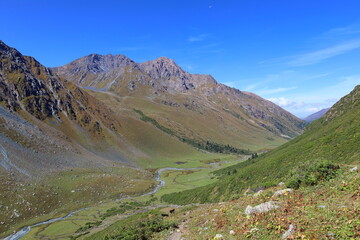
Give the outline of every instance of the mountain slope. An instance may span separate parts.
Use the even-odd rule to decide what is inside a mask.
[[[258,158],[249,160],[229,168],[222,170],[217,173],[220,177],[217,183],[200,188],[179,193],[164,196],[163,200],[176,203],[203,202],[214,202],[219,201],[237,196],[245,189],[249,187],[255,189],[263,187],[275,185],[281,181],[287,181],[291,170],[296,170],[298,166],[306,166],[323,160],[342,164],[358,163],[360,158],[360,136],[359,132],[360,126],[360,84],[354,90],[336,103],[325,115],[308,126],[304,134],[294,139],[270,152],[264,154]]]
[[[305,123],[276,105],[254,94],[240,91],[218,83],[211,75],[190,74],[179,67],[173,60],[164,57],[138,64],[122,55],[105,55],[91,54],[60,67],[53,69],[57,74],[84,88],[95,90],[89,93],[106,103],[106,105],[121,109],[138,109],[157,121],[161,125],[174,131],[178,136],[202,143],[210,141],[220,144],[228,144],[241,149],[259,150],[266,148],[273,148],[300,134]],[[117,97],[116,103],[108,97],[109,93]]]
[[[121,123],[115,116],[114,112],[108,108],[104,104],[71,83],[59,78],[49,69],[43,66],[33,58],[24,56],[15,49],[8,46],[0,41],[0,87],[1,115],[1,144],[14,161],[18,161],[17,166],[28,168],[27,172],[42,172],[41,169],[55,169],[73,166],[99,166],[106,163],[98,160],[104,157],[93,153],[108,148],[108,143],[117,141],[118,146],[126,146],[119,132],[121,128]],[[125,147],[125,151],[113,151],[112,159],[129,164],[126,156],[127,152]],[[6,169],[13,170],[17,167],[8,167]],[[88,151],[89,147],[93,151]]]
[[[32,57],[24,56],[15,49],[0,41],[0,130],[0,142],[4,160],[0,160],[1,166],[1,172],[10,172],[18,176],[37,176],[46,174],[51,170],[56,170],[74,167],[94,167],[111,166],[119,164],[132,165],[138,164],[148,167],[152,167],[163,163],[159,160],[187,158],[191,156],[206,157],[214,157],[210,154],[204,154],[190,146],[160,131],[150,124],[145,122],[130,108],[115,111],[110,107],[65,79],[59,77],[50,69],[43,66]],[[112,96],[113,105],[119,102]],[[110,68],[111,64],[102,68]],[[109,98],[110,94],[104,97]]]
[[[317,112],[310,115],[303,119],[305,121],[309,123],[310,123],[322,117],[330,108],[327,108],[323,109]]]

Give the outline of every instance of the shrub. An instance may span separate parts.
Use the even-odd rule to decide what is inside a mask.
[[[297,167],[292,170],[289,175],[289,179],[287,183],[287,186],[292,188],[297,189],[301,186],[312,186],[317,184],[322,181],[327,181],[336,176],[336,172],[339,168],[339,166],[330,162],[326,161],[319,161],[311,162],[307,162]]]

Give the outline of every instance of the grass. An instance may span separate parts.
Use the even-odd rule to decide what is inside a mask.
[[[82,239],[86,236],[90,236],[103,228],[103,226],[118,221],[124,216],[135,213],[138,211],[147,211],[151,210],[151,206],[155,206],[163,204],[159,200],[163,194],[174,192],[180,189],[190,189],[195,187],[202,186],[214,181],[213,176],[211,173],[215,168],[214,167],[205,169],[189,171],[166,171],[162,173],[162,178],[166,183],[156,194],[139,197],[135,197],[131,200],[124,200],[120,202],[112,201],[104,201],[100,203],[92,205],[92,208],[79,212],[64,220],[52,223],[53,224],[39,226],[32,229],[29,234],[26,235],[25,239],[33,239],[41,236],[45,236],[50,238],[67,237],[78,237],[78,239]],[[223,163],[219,163],[220,167],[226,167],[240,161],[233,156],[223,157]],[[82,232],[75,233],[80,229],[83,228],[85,229],[90,223],[99,222],[100,220],[104,223],[98,227],[91,228]],[[81,236],[80,235],[88,231],[91,233]],[[211,167],[207,162],[204,166]],[[67,189],[72,189],[71,184]],[[218,161],[218,159],[214,159],[214,161]],[[66,183],[65,185],[70,185]]]
[[[207,140],[206,141],[202,140],[189,138],[187,137],[181,136],[177,133],[171,129],[163,126],[160,124],[154,119],[144,114],[141,110],[135,109],[133,109],[136,113],[140,115],[140,119],[145,122],[149,122],[162,131],[167,134],[174,136],[180,140],[180,141],[188,144],[196,148],[204,150],[211,152],[229,154],[250,154],[249,150],[240,149],[229,145],[230,144],[221,144]]]
[[[179,220],[189,220],[186,234],[181,237],[188,239],[213,239],[216,234],[222,234],[225,239],[281,239],[282,235],[289,229],[290,224],[295,225],[295,230],[290,239],[332,239],[359,239],[360,235],[360,223],[358,217],[360,213],[360,204],[357,200],[360,196],[359,188],[360,180],[360,174],[357,172],[350,172],[349,169],[353,166],[343,166],[338,172],[337,176],[327,181],[321,181],[315,186],[302,186],[297,190],[292,193],[279,196],[273,198],[273,193],[283,187],[274,187],[266,189],[263,193],[258,196],[243,196],[237,200],[224,203],[209,204],[194,208],[189,210],[187,216],[179,215],[174,219]],[[280,208],[265,213],[247,216],[244,214],[245,208],[249,205],[253,206],[270,200],[280,202]],[[234,235],[229,234],[231,230],[234,231]]]
[[[113,94],[89,91],[95,97],[114,109],[118,109],[121,114],[120,119],[123,125],[122,134],[127,134],[127,128],[131,126],[137,118],[133,117],[140,114],[134,115],[133,109],[141,110],[146,116],[157,121],[158,124],[179,134],[183,137],[191,139],[204,139],[226,145],[229,144],[236,148],[257,151],[260,149],[267,149],[276,147],[287,141],[283,138],[279,137],[259,126],[255,123],[245,123],[241,120],[229,114],[222,109],[204,108],[197,110],[191,110],[167,106],[156,100],[152,101],[142,95],[119,97],[125,94],[117,95]],[[181,95],[177,96],[168,95],[165,97],[174,98],[173,101],[180,102],[188,101],[187,97]],[[129,121],[129,125],[125,126],[124,121]],[[147,128],[146,124],[142,124],[142,129]],[[268,137],[273,139],[271,141],[266,138]],[[136,133],[139,129],[133,129]],[[151,138],[156,141],[156,137]],[[249,130],[251,133],[249,138]]]
[[[162,199],[167,202],[179,204],[214,202],[222,201],[237,198],[247,188],[257,188],[275,186],[281,181],[286,182],[292,177],[290,173],[306,162],[318,162],[327,161],[333,164],[346,164],[358,162],[360,158],[360,131],[360,118],[358,117],[360,112],[360,101],[357,100],[360,94],[355,93],[360,90],[354,90],[353,97],[346,97],[335,106],[329,113],[335,115],[327,121],[326,118],[320,119],[310,124],[304,134],[273,150],[263,154],[257,158],[246,161],[222,170],[218,171],[219,181],[206,186],[181,192],[162,196]],[[347,108],[343,106],[350,103],[347,101],[354,101]],[[232,173],[236,169],[236,174],[227,174],[228,172]]]
[[[84,239],[96,240],[97,239],[101,240],[116,239],[129,239],[127,240],[136,239],[150,239],[153,235],[155,233],[161,232],[175,227],[176,223],[172,221],[166,219],[161,216],[161,211],[157,210],[154,210],[143,213],[137,214],[127,218],[124,220],[116,222],[106,229],[91,236]]]
[[[77,169],[73,169],[70,171],[54,173],[52,177],[38,182],[26,183],[28,184],[16,182],[9,178],[3,180],[0,189],[0,200],[3,204],[0,207],[1,214],[0,221],[5,223],[0,226],[0,230],[3,236],[23,226],[29,225],[49,219],[64,216],[72,211],[86,207],[107,199],[115,199],[129,195],[137,195],[146,191],[152,187],[154,183],[151,173],[123,167],[119,168],[115,168],[105,170]],[[14,209],[18,212],[19,216],[14,216]],[[16,193],[12,189],[17,189]]]

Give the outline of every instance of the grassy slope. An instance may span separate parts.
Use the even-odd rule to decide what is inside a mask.
[[[143,208],[143,212],[127,217],[120,214],[113,223],[97,231],[91,231],[78,239],[119,239],[122,234],[129,234],[133,236],[125,239],[139,239],[142,234],[147,233],[147,239],[215,239],[215,234],[221,234],[226,239],[280,239],[292,223],[296,227],[289,239],[325,239],[333,237],[337,239],[356,239],[360,236],[359,221],[358,217],[360,206],[357,200],[360,195],[359,189],[360,177],[359,173],[348,171],[352,166],[347,165],[338,170],[336,176],[328,181],[321,181],[315,186],[302,187],[294,192],[278,196],[273,196],[274,192],[284,188],[284,186],[280,186],[269,188],[257,196],[251,195],[244,196],[237,200],[226,202],[196,206],[192,205],[176,209],[175,213],[165,218],[158,218],[161,213],[168,213],[174,206],[163,208],[161,212]],[[280,207],[267,213],[245,216],[244,211],[248,205],[254,206],[269,201],[275,201],[279,202]],[[181,231],[181,235],[176,238],[167,238],[177,232],[176,227]],[[160,220],[153,224],[147,224],[148,218]],[[109,224],[105,220],[102,225]],[[167,223],[172,223],[170,227]]]
[[[141,129],[134,119],[138,119],[140,117],[132,111],[139,108],[145,115],[154,119],[161,125],[174,131],[177,135],[192,139],[207,141],[207,140],[221,144],[229,144],[237,148],[244,149],[249,149],[253,151],[257,151],[261,149],[272,149],[286,142],[284,138],[277,136],[263,128],[240,120],[222,109],[217,109],[208,107],[201,109],[187,109],[182,106],[178,107],[173,107],[165,105],[160,102],[150,100],[143,96],[130,96],[122,97],[106,93],[89,91],[93,96],[102,101],[123,116],[122,125],[123,123],[122,133],[126,138],[131,137],[138,136],[142,137],[141,131],[148,128],[146,124],[142,124]],[[151,142],[155,145],[156,141],[160,141],[155,137],[151,138],[149,134],[145,139],[130,139],[129,141],[141,149],[146,147]],[[158,152],[156,146],[151,146],[152,151],[144,150],[150,154],[161,154],[164,150]],[[188,100],[182,96],[172,96],[178,98],[173,100],[180,103]],[[180,141],[176,141],[176,145],[181,146]],[[140,144],[137,141],[147,141]],[[132,128],[132,132],[128,131],[128,128]],[[124,126],[124,121],[126,121],[127,126]],[[166,139],[163,144],[168,144]],[[136,123],[138,126],[131,126]],[[184,153],[189,151],[181,151]]]
[[[211,185],[179,193],[164,196],[163,200],[170,202],[181,204],[195,202],[214,202],[235,197],[242,192],[245,188],[275,185],[281,181],[285,181],[290,171],[304,162],[311,161],[327,160],[339,163],[347,163],[358,162],[360,158],[360,117],[360,86],[357,86],[350,94],[342,99],[322,118],[312,123],[304,134],[296,138],[272,151],[262,155],[257,159],[244,162],[218,173],[222,176],[219,181]],[[234,168],[238,173],[230,175],[224,174],[228,171],[232,172]]]
[[[257,239],[261,240],[274,239],[281,239],[282,235],[289,229],[290,224],[295,225],[295,231],[288,239],[346,239],[350,240],[359,239],[360,235],[360,222],[358,217],[360,213],[360,205],[358,200],[360,195],[360,176],[359,172],[350,172],[349,169],[353,166],[346,166],[339,170],[335,178],[327,182],[322,182],[316,186],[302,187],[291,194],[284,195],[277,197],[272,197],[273,193],[284,187],[276,187],[268,189],[258,196],[245,196],[233,201],[224,203],[208,204],[188,210],[186,214],[181,213],[169,219],[176,222],[186,221],[187,228],[181,230],[185,233],[181,237],[188,239],[214,239],[216,234],[222,234],[225,239]],[[267,213],[254,215],[248,217],[243,213],[248,205],[254,206],[271,200],[281,202],[280,208],[271,211]],[[165,239],[169,235],[169,231],[165,231],[155,235],[153,239]],[[233,235],[229,234],[231,230],[234,231]]]

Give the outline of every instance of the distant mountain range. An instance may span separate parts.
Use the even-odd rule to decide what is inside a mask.
[[[190,74],[179,67],[173,60],[163,57],[142,63],[137,63],[123,55],[105,55],[91,54],[60,67],[53,69],[58,75],[69,80],[79,86],[99,92],[109,92],[121,97],[129,104],[139,108],[149,114],[153,114],[154,110],[150,111],[144,106],[150,104],[160,113],[153,117],[171,129],[176,124],[180,135],[185,135],[191,138],[201,138],[221,141],[225,143],[234,144],[247,148],[254,143],[247,137],[240,140],[245,131],[252,129],[253,134],[259,132],[263,135],[271,134],[282,138],[289,138],[299,135],[305,123],[276,105],[254,94],[240,91],[222,84],[217,83],[215,79],[209,75]],[[218,137],[219,129],[223,129],[231,139],[226,140]],[[235,129],[246,128],[241,132],[225,130],[231,128]],[[199,133],[200,128],[210,136],[201,136],[205,133]],[[191,128],[192,136],[184,131]],[[199,123],[207,123],[201,127],[195,126]],[[190,117],[192,121],[182,119]],[[201,117],[206,117],[205,122]],[[212,133],[216,128],[216,133]]]
[[[327,108],[323,109],[306,117],[303,120],[309,123],[310,123],[322,117],[330,108]]]
[[[0,171],[8,171],[18,174],[32,176],[44,174],[51,169],[66,169],[70,167],[96,167],[114,164],[123,164],[131,166],[154,167],[163,164],[158,159],[165,161],[173,161],[198,154],[203,155],[210,153],[243,153],[273,148],[302,133],[305,122],[278,106],[254,94],[240,91],[218,83],[209,75],[191,74],[181,69],[174,61],[164,57],[142,63],[137,63],[123,55],[104,55],[92,54],[76,60],[64,66],[52,69],[44,67],[32,57],[24,56],[15,49],[0,41],[0,80],[1,122],[0,143],[10,160],[1,162],[2,167]]]

